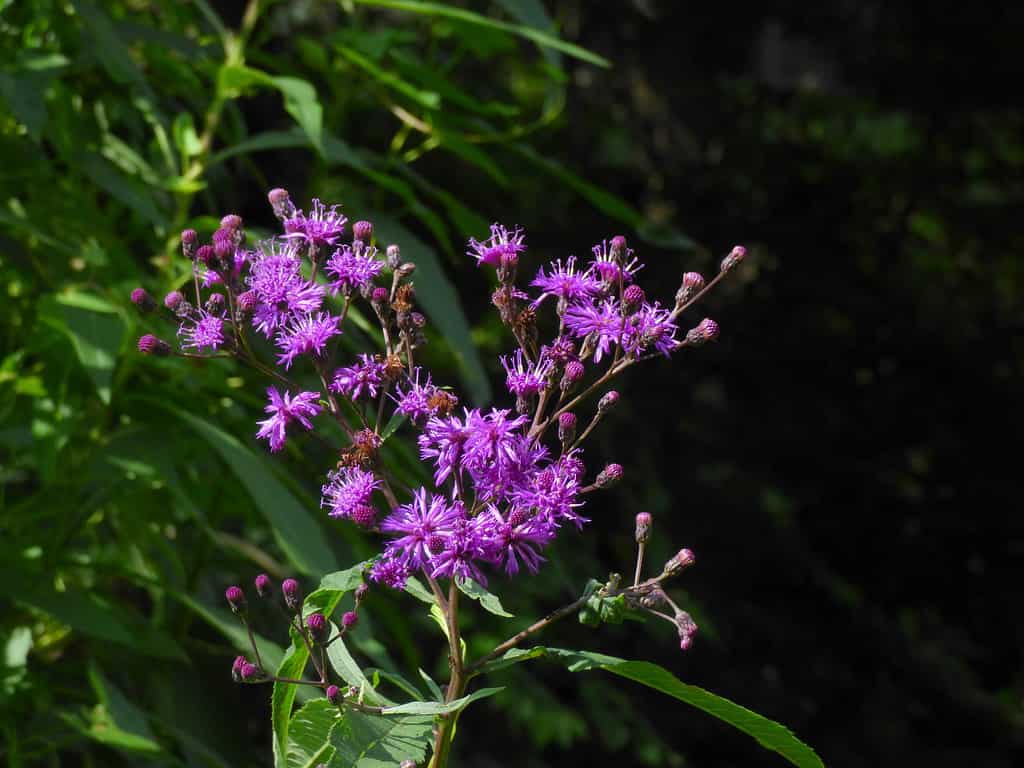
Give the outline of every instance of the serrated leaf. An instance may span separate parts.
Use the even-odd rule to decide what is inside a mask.
[[[426,749],[432,738],[433,718],[428,716],[404,715],[385,717],[365,714],[348,709],[330,732],[330,742],[335,748],[335,754],[327,768],[393,768],[408,759],[419,765],[426,757]]]
[[[388,700],[374,688],[348,650],[343,638],[338,637],[338,629],[332,624],[331,640],[327,648],[327,657],[330,665],[337,675],[350,685],[361,689],[364,702],[371,704],[390,704]]]
[[[341,717],[338,707],[332,704],[324,698],[319,698],[308,703],[296,712],[289,725],[290,738],[284,765],[288,768],[312,768],[321,763],[328,764],[335,751],[329,740],[331,730]]]
[[[506,611],[503,607],[498,597],[487,590],[477,582],[471,579],[457,580],[458,587],[461,592],[474,600],[478,601],[483,608],[492,614],[509,618],[514,617],[514,615]]]
[[[461,710],[474,701],[492,696],[504,690],[504,687],[494,687],[492,688],[484,688],[448,703],[429,701],[418,701],[385,708],[381,714],[385,715],[437,715],[453,713]]]
[[[436,701],[443,702],[443,694],[438,684],[422,669],[418,669],[418,673],[424,681]]]

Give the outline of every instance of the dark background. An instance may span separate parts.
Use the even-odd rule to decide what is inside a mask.
[[[702,629],[692,649],[681,655],[671,630],[630,624],[593,631],[569,622],[552,629],[548,643],[659,662],[677,674],[789,726],[835,768],[898,764],[1012,766],[1024,761],[1020,589],[1024,534],[1017,502],[1020,410],[1024,183],[1024,111],[1020,102],[1022,11],[1020,3],[764,3],[755,8],[649,0],[617,3],[544,2],[564,38],[613,60],[610,71],[564,58],[566,106],[557,119],[530,138],[536,150],[636,208],[644,221],[682,231],[696,245],[683,251],[653,244],[572,186],[511,161],[507,187],[452,155],[428,153],[413,165],[431,183],[454,185],[459,198],[486,219],[526,226],[533,267],[622,231],[647,263],[640,284],[668,302],[686,268],[713,274],[719,259],[737,242],[750,250],[745,264],[691,319],[713,316],[723,328],[719,343],[632,371],[620,385],[623,400],[587,449],[592,467],[616,460],[627,469],[623,484],[589,502],[593,524],[581,537],[560,540],[549,568],[536,580],[491,584],[516,615],[531,616],[571,600],[585,578],[631,568],[631,519],[642,508],[655,516],[654,564],[687,545],[699,560],[678,584]],[[533,687],[474,708],[461,720],[456,750],[459,766],[781,765],[781,759],[705,716],[624,681],[570,675],[554,665],[508,675],[507,684]],[[370,183],[324,166],[302,150],[258,153],[232,177],[210,175],[211,191],[188,202],[191,216],[236,211],[267,228],[266,186],[287,186],[296,198],[373,199]],[[167,677],[199,680],[170,698],[187,706],[191,696],[229,704],[238,760],[268,760],[265,697],[228,687],[218,635],[182,619],[173,622],[194,660]],[[44,703],[90,703],[53,687],[69,664],[81,669],[94,658],[136,700],[151,703],[167,690],[138,683],[144,662],[118,670],[101,651],[64,639],[28,659],[34,693],[4,710],[11,724],[28,705],[37,724]],[[501,389],[495,352],[508,346],[489,310],[487,277],[457,258],[445,261],[496,387]],[[52,752],[28,753],[54,765],[143,760],[72,735]],[[395,130],[392,116],[386,111],[341,117],[333,128],[352,146],[375,145]],[[32,527],[23,502],[46,485],[31,473],[10,485],[11,536],[49,538],[54,528]],[[256,96],[239,107],[250,134],[282,125],[278,96]],[[257,569],[245,562],[210,567],[187,583],[204,597]],[[113,579],[108,594],[150,616],[150,597]],[[314,37],[346,22],[327,12],[295,30]],[[467,82],[507,74],[467,60],[458,73]],[[296,37],[266,39],[267,54],[289,59]],[[259,408],[255,399],[234,415],[241,435]],[[222,525],[243,538],[250,534],[228,505]],[[508,631],[482,619],[480,648]],[[236,26],[242,5],[214,3],[225,21]],[[168,754],[193,754],[156,726]],[[412,219],[408,229],[432,243],[431,230]],[[305,467],[312,488],[325,456]],[[536,56],[527,44],[518,43],[507,56]],[[132,372],[144,390],[158,373]],[[13,245],[4,267],[23,265]],[[265,532],[255,542],[274,551]],[[161,503],[143,492],[139,504]]]

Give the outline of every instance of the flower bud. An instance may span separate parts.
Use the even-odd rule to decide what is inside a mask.
[[[610,245],[611,254],[617,261],[621,262],[625,258],[628,246],[626,238],[620,234],[611,238]]]
[[[268,199],[272,207],[275,216],[279,219],[284,219],[291,218],[295,213],[295,208],[291,200],[288,191],[282,188],[274,188],[268,194]]]
[[[365,583],[361,583],[356,589],[354,594],[356,605],[360,604],[365,598],[369,591],[369,586]]]
[[[260,598],[264,598],[270,596],[273,590],[273,586],[269,576],[265,573],[261,573],[254,578],[254,586]]]
[[[259,303],[259,296],[255,290],[250,290],[242,293],[237,297],[237,307],[242,312],[248,313],[253,311]]]
[[[611,487],[620,480],[623,474],[623,470],[622,466],[616,463],[609,464],[600,472],[595,480],[595,485],[599,488],[603,489]]]
[[[639,512],[635,518],[635,539],[638,544],[646,544],[649,539],[653,520],[651,514],[647,512]]]
[[[243,221],[241,217],[235,214],[228,214],[223,217],[220,222],[220,228],[228,230],[238,230],[242,225]]]
[[[350,518],[355,524],[363,528],[369,528],[374,524],[376,516],[376,510],[372,505],[366,504],[360,504],[353,509],[351,513]]]
[[[261,677],[261,670],[254,664],[247,662],[240,667],[239,676],[242,682],[254,682]]]
[[[240,655],[235,658],[232,666],[231,675],[234,682],[240,682],[242,678],[241,674],[243,666],[249,663],[245,656]]]
[[[171,355],[172,349],[168,343],[151,334],[145,334],[139,338],[137,345],[140,352],[149,355],[162,356],[160,357]]]
[[[163,302],[164,306],[173,312],[181,305],[184,300],[184,297],[182,293],[178,291],[171,291],[165,295]]]
[[[397,269],[401,263],[401,255],[399,246],[396,244],[389,244],[386,249],[386,262],[388,267],[393,270]]]
[[[302,600],[301,590],[298,583],[295,579],[290,578],[283,581],[281,587],[286,606],[294,613],[298,613],[301,608]]]
[[[416,267],[415,263],[411,262],[405,262],[398,266],[395,271],[399,279],[403,279],[409,276],[415,271]]]
[[[727,272],[739,265],[746,256],[746,249],[740,245],[734,247],[726,257],[722,261],[720,267],[722,272]]]
[[[618,402],[620,397],[618,392],[615,390],[609,390],[599,400],[597,408],[598,413],[602,415],[606,413],[614,407]]]
[[[342,627],[347,630],[352,628],[357,624],[359,619],[358,614],[354,611],[348,611],[343,614],[342,619]]]
[[[683,548],[675,555],[666,562],[663,568],[664,575],[669,576],[673,576],[690,566],[695,562],[695,557],[693,552],[687,548]]]
[[[247,608],[247,602],[243,590],[237,586],[229,586],[225,592],[225,597],[233,613],[237,614],[244,614]]]
[[[567,392],[576,386],[583,377],[585,373],[585,368],[583,364],[577,360],[572,360],[566,364],[562,380],[561,379],[560,388]]]
[[[683,276],[682,282],[676,294],[675,298],[676,306],[682,306],[703,289],[705,285],[705,281],[702,275],[696,272],[686,272]]]
[[[624,290],[622,298],[623,309],[627,312],[632,312],[641,306],[645,299],[645,294],[643,290],[640,286],[634,284],[629,286]]]
[[[573,442],[575,437],[577,428],[577,417],[572,412],[564,412],[559,416],[558,423],[558,437],[564,448]]]
[[[509,512],[507,519],[508,524],[515,528],[522,525],[530,519],[531,515],[529,508],[524,506],[517,506]]]
[[[217,237],[215,236],[213,244],[213,250],[217,260],[217,265],[221,267],[230,262],[233,256],[235,247],[230,237],[230,233],[225,233],[227,236]],[[224,231],[220,230],[215,235]]]
[[[205,304],[205,310],[211,314],[220,315],[224,312],[226,301],[224,295],[219,293],[212,293],[207,300]]]
[[[147,314],[153,311],[156,307],[156,303],[150,294],[143,288],[139,287],[131,291],[130,300],[136,307],[140,313]]]
[[[336,705],[340,705],[343,700],[343,696],[339,687],[333,684],[326,687],[325,693],[326,697],[331,704]]]
[[[373,236],[374,227],[372,223],[368,221],[358,221],[353,224],[353,233],[354,239],[365,243],[369,243]]]
[[[687,344],[693,346],[699,346],[718,338],[720,331],[718,324],[713,320],[709,318],[704,318],[698,325],[687,332],[686,339]]]
[[[194,259],[198,242],[198,235],[194,229],[186,229],[181,232],[180,236],[183,255],[187,258]]]
[[[438,554],[445,550],[445,538],[439,534],[435,533],[427,536],[425,543],[428,551],[432,554]]]
[[[330,631],[330,625],[325,616],[320,613],[312,613],[306,619],[306,625],[310,633],[312,640],[316,643],[324,643],[328,639]]]
[[[683,611],[679,611],[675,617],[677,627],[680,641],[680,646],[681,650],[687,650],[692,643],[692,639],[698,630],[698,626],[687,612]]]
[[[208,244],[199,247],[196,251],[196,260],[208,266],[211,262],[216,262],[216,255],[213,246]]]

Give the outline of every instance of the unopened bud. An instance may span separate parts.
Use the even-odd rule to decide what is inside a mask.
[[[234,682],[240,682],[242,678],[242,667],[249,663],[245,656],[238,655],[235,659],[232,666],[231,675]]]
[[[369,586],[365,583],[361,583],[356,589],[354,594],[356,605],[360,604],[365,598],[369,591]]]
[[[156,303],[150,294],[143,288],[139,287],[131,291],[130,298],[131,301],[142,314],[147,314],[153,311],[156,307]]]
[[[691,646],[693,637],[698,632],[698,626],[687,612],[683,611],[679,611],[675,618],[679,636],[681,650],[686,650]]]
[[[208,266],[211,262],[216,263],[216,255],[213,246],[208,244],[199,247],[196,251],[196,260]]]
[[[640,286],[634,284],[629,286],[624,290],[622,299],[623,309],[628,312],[632,312],[642,305],[645,299],[645,294],[643,290]]]
[[[244,682],[253,682],[259,679],[262,675],[261,670],[254,664],[247,662],[241,666],[239,675],[241,680]]]
[[[611,487],[620,480],[623,474],[623,470],[622,466],[616,463],[611,463],[604,468],[598,475],[595,480],[595,485],[599,488],[603,489]]]
[[[625,258],[627,250],[627,241],[625,237],[621,235],[617,235],[612,238],[610,244],[611,255],[617,260],[621,262]]]
[[[722,272],[728,271],[734,268],[740,264],[746,256],[746,249],[740,245],[734,247],[726,257],[722,261],[720,267]]]
[[[342,703],[343,699],[342,693],[339,687],[333,684],[326,687],[325,693],[326,697],[331,704],[338,705]]]
[[[386,262],[388,267],[393,270],[397,269],[401,263],[401,255],[399,246],[396,244],[389,244],[386,249]]]
[[[171,291],[165,295],[163,302],[164,306],[173,312],[181,305],[184,300],[184,297],[182,293],[178,291]]]
[[[191,260],[195,258],[198,241],[198,237],[197,232],[193,229],[186,229],[181,232],[180,236],[183,255]]]
[[[669,576],[673,576],[690,566],[695,562],[695,555],[690,549],[684,548],[666,562],[663,568],[664,575]]]
[[[530,508],[523,506],[517,506],[509,512],[507,520],[508,524],[514,528],[524,524],[530,519],[531,515]]]
[[[241,217],[235,214],[228,214],[223,217],[220,222],[220,227],[223,229],[232,230],[236,230],[242,226],[243,221]]]
[[[571,360],[566,365],[560,385],[562,390],[567,392],[574,388],[584,376],[585,372],[585,367],[579,360]]]
[[[342,626],[347,630],[353,628],[358,623],[359,617],[355,611],[348,611],[343,614],[342,619]]]
[[[638,544],[645,544],[649,540],[653,519],[650,513],[646,512],[641,512],[636,515],[635,520],[635,539]]]
[[[355,240],[358,240],[368,244],[372,239],[374,228],[372,223],[368,221],[358,221],[353,224],[353,235]]]
[[[386,307],[389,301],[389,291],[385,288],[381,287],[377,287],[373,289],[371,296],[371,301],[375,307],[382,308]]]
[[[295,208],[291,200],[288,191],[282,188],[274,188],[268,194],[268,199],[272,207],[275,216],[279,219],[288,219],[295,215]]]
[[[286,606],[294,613],[298,613],[301,608],[302,602],[301,590],[298,583],[295,579],[290,578],[283,581],[281,587],[282,592]]]
[[[246,313],[252,312],[259,303],[259,296],[255,290],[249,290],[238,295],[237,304],[239,310]]]
[[[171,354],[172,350],[168,343],[151,334],[145,334],[139,338],[137,345],[138,349],[142,354],[158,356],[167,356]]]
[[[565,412],[560,415],[558,421],[558,437],[564,448],[573,442],[575,438],[577,427],[577,417],[572,412]]]
[[[682,282],[676,294],[675,298],[676,306],[681,306],[687,302],[704,288],[705,281],[702,275],[696,272],[686,272],[683,276]]]
[[[704,318],[698,325],[687,332],[686,339],[687,344],[693,346],[699,346],[718,338],[720,331],[718,324],[713,320],[709,318]]]
[[[312,640],[316,643],[324,643],[328,639],[330,631],[330,625],[325,616],[320,613],[312,613],[306,619],[306,625],[310,633]]]
[[[262,573],[255,577],[254,584],[256,591],[260,598],[265,598],[272,594],[273,587],[269,575]]]
[[[225,297],[219,293],[214,293],[209,296],[204,306],[207,312],[211,314],[218,315],[222,314],[224,310],[226,302]]]
[[[243,590],[237,586],[229,586],[225,592],[225,597],[233,613],[238,614],[242,614],[246,611],[247,603]]]
[[[615,390],[609,390],[599,400],[597,408],[598,413],[603,415],[613,408],[618,402],[620,397],[618,392]]]
[[[359,504],[351,511],[350,519],[357,525],[363,528],[369,528],[374,524],[376,516],[376,511],[374,507],[368,504]]]

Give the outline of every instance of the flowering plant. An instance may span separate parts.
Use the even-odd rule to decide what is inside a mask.
[[[163,311],[178,322],[176,345],[148,333],[137,342],[142,354],[196,358],[232,356],[269,377],[265,413],[255,434],[274,454],[330,418],[346,436],[337,465],[325,473],[321,505],[327,515],[348,521],[383,540],[379,556],[328,576],[305,598],[296,579],[285,579],[278,588],[293,645],[271,670],[250,624],[245,592],[229,586],[225,598],[246,629],[252,655],[236,657],[231,674],[241,684],[272,684],[273,747],[276,765],[328,766],[417,765],[428,758],[433,768],[448,765],[456,721],[468,704],[501,691],[474,685],[488,673],[541,656],[564,661],[572,669],[605,669],[655,688],[737,726],[800,766],[821,765],[815,753],[781,726],[707,691],[683,683],[659,666],[596,654],[526,644],[549,625],[572,614],[592,625],[651,615],[671,624],[683,651],[691,646],[698,625],[666,592],[667,584],[695,562],[693,552],[684,548],[648,576],[643,563],[653,521],[646,511],[635,514],[636,558],[630,579],[614,572],[605,580],[591,580],[576,600],[531,624],[478,658],[467,658],[460,620],[460,602],[467,597],[495,615],[510,616],[487,587],[492,574],[536,573],[543,565],[546,548],[560,535],[577,536],[589,521],[584,512],[588,496],[619,481],[624,469],[614,462],[594,473],[584,462],[584,443],[620,398],[611,380],[638,363],[696,348],[716,339],[720,328],[711,318],[680,331],[683,314],[744,260],[744,248],[732,248],[712,281],[687,271],[670,305],[650,300],[636,280],[643,266],[621,235],[599,243],[586,263],[573,256],[542,266],[525,286],[518,280],[527,247],[523,230],[494,224],[486,240],[469,239],[468,255],[497,277],[492,302],[517,343],[513,353],[500,358],[512,407],[468,408],[416,361],[425,339],[426,318],[416,310],[413,263],[403,261],[399,245],[378,251],[371,222],[357,221],[351,227],[338,208],[314,200],[307,211],[296,208],[285,189],[274,189],[268,199],[284,231],[278,236],[249,247],[240,217],[226,215],[206,245],[192,229],[180,235],[184,254],[192,263],[192,285],[163,297]],[[367,675],[346,648],[374,587],[402,590],[426,604],[446,637],[449,678],[442,686],[421,671],[429,697],[393,669]],[[403,487],[382,457],[382,446],[406,426],[418,433],[419,456],[432,472],[432,485]],[[361,301],[377,320],[380,351],[339,360],[338,340],[353,307]],[[262,573],[253,582],[258,598],[272,600],[277,590]],[[140,287],[131,299],[143,312],[155,312],[158,304]],[[382,676],[413,699],[395,702],[380,687]],[[319,694],[293,712],[298,686],[309,686]],[[338,609],[351,592],[350,610]]]

